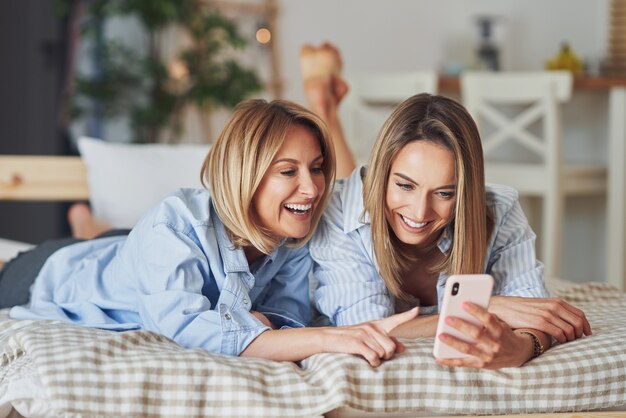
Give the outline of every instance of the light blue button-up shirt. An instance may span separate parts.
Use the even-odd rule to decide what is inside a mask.
[[[185,347],[200,347],[215,353],[238,355],[260,334],[268,328],[251,314],[250,310],[262,312],[278,327],[302,327],[310,321],[310,307],[308,293],[308,277],[311,261],[306,247],[296,249],[280,246],[270,255],[253,264],[252,272],[242,249],[234,249],[220,220],[213,209],[209,192],[201,189],[183,189],[168,197],[141,219],[128,236],[97,239],[76,244],[58,250],[46,261],[33,286],[28,307],[14,307],[9,314],[16,319],[53,319],[67,321],[86,326],[114,330],[144,329],[154,331],[171,338]]]
[[[315,294],[316,308],[330,319],[331,323],[341,326],[385,318],[396,312],[396,300],[389,292],[378,270],[371,239],[371,227],[368,214],[364,214],[362,174],[366,168],[357,168],[349,178],[337,181],[332,197],[309,247],[314,263],[313,272],[318,285]],[[487,185],[486,201],[495,216],[495,226],[488,245],[485,272],[494,277],[494,295],[534,297],[549,297],[543,279],[543,265],[536,260],[534,247],[535,237],[519,204],[517,190],[499,185]],[[422,307],[420,313],[435,313],[441,305],[447,275],[440,273],[437,285],[438,307]],[[452,247],[453,229],[448,227],[438,242],[439,251],[446,252]],[[420,306],[417,298],[413,304]]]

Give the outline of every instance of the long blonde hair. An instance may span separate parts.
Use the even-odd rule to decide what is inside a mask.
[[[225,226],[231,240],[236,247],[243,247],[251,245],[266,254],[270,254],[279,244],[280,240],[269,231],[260,226],[252,203],[253,197],[276,154],[284,142],[289,128],[294,125],[300,125],[310,130],[319,141],[323,159],[322,169],[325,179],[325,189],[313,214],[310,231],[305,237],[288,241],[288,245],[297,246],[305,244],[313,234],[329,197],[335,177],[335,154],[328,130],[324,122],[317,116],[305,108],[289,101],[277,100],[269,102],[257,98],[240,103],[235,110],[205,159],[201,172],[202,183],[211,190],[214,208]]]
[[[402,291],[402,277],[416,257],[403,251],[398,240],[386,219],[385,208],[387,185],[393,161],[402,148],[413,141],[424,140],[443,145],[452,151],[455,159],[456,185],[456,201],[452,223],[454,234],[451,250],[446,254],[442,262],[435,266],[432,271],[440,271],[451,274],[483,273],[488,240],[492,226],[492,216],[486,205],[484,165],[481,141],[476,124],[464,107],[452,99],[426,94],[419,94],[409,98],[398,106],[384,124],[373,147],[364,184],[363,197],[365,210],[370,215],[373,246],[380,273],[391,293],[404,299],[407,295]]]

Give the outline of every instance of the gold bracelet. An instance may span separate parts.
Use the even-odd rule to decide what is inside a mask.
[[[533,354],[532,358],[535,358],[544,353],[545,349],[539,337],[534,333],[529,331],[523,330],[521,331],[517,331],[521,334],[525,334],[531,336],[531,337],[533,341]]]

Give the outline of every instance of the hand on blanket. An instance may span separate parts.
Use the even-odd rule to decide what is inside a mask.
[[[360,355],[368,361],[371,366],[376,367],[381,364],[382,359],[387,360],[391,358],[397,352],[403,352],[405,348],[396,338],[389,335],[390,331],[400,325],[415,318],[418,312],[418,307],[409,311],[391,316],[381,320],[372,321],[352,326],[324,328],[325,341],[323,351],[326,352],[339,352]]]
[[[592,333],[590,324],[583,311],[558,298],[532,298],[495,296],[490,299],[489,311],[497,315],[514,329],[521,328],[530,328],[539,330],[553,337],[562,344]]]
[[[470,355],[471,357],[462,358],[436,359],[437,364],[451,366],[496,369],[504,367],[519,367],[532,357],[532,341],[529,345],[528,337],[514,332],[509,325],[480,306],[465,301],[464,308],[483,324],[482,328],[456,317],[447,317],[445,322],[476,342],[470,343],[461,340],[449,334],[444,333],[439,336],[441,341],[459,351]]]

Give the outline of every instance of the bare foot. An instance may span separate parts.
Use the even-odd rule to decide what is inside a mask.
[[[307,44],[303,45],[300,52],[300,61],[302,78],[305,83],[310,79],[315,78],[329,78],[340,75],[342,68],[342,61],[338,49],[330,43],[327,42],[318,47]]]
[[[342,60],[338,49],[333,45],[327,42],[317,47],[307,44],[303,45],[300,52],[300,58],[301,74],[305,93],[311,109],[325,120],[335,114],[339,104],[348,91],[348,86],[341,76],[342,66]]]
[[[68,211],[68,221],[74,238],[83,239],[92,239],[105,232],[111,230],[110,226],[96,219],[93,215],[90,208],[86,205],[81,203],[73,204]]]

